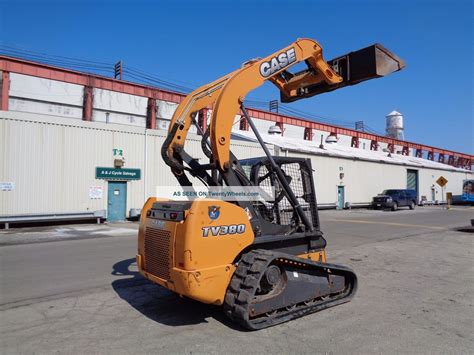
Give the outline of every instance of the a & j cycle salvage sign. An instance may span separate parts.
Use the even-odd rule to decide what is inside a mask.
[[[139,180],[141,177],[141,173],[140,169],[118,168],[96,167],[96,179],[115,180]]]

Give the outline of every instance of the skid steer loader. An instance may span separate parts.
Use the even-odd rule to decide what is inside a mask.
[[[167,137],[162,146],[161,155],[181,186],[192,187],[190,176],[197,178],[207,186],[272,187],[276,191],[272,201],[225,201],[204,198],[186,201],[176,201],[155,197],[149,198],[142,209],[138,240],[137,266],[144,277],[183,296],[209,304],[222,305],[225,313],[233,320],[252,330],[265,328],[349,301],[357,289],[357,277],[349,267],[327,263],[325,251],[326,243],[320,228],[311,160],[305,159],[272,156],[243,104],[246,94],[268,80],[280,90],[282,102],[290,102],[383,76],[402,69],[405,64],[396,56],[378,44],[350,53],[327,62],[323,58],[319,43],[309,39],[299,39],[287,47],[265,58],[248,61],[239,69],[193,91],[180,103],[171,120]],[[239,114],[246,120],[265,153],[264,157],[239,161],[230,150],[231,131],[234,119]],[[201,147],[209,160],[203,164],[185,152],[184,144],[191,124],[195,124],[202,137]],[[210,124],[205,131],[196,122],[197,112],[205,108],[212,108]],[[292,74],[288,69],[299,62],[305,62],[308,68]]]

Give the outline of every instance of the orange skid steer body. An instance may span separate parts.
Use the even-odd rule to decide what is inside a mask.
[[[282,102],[291,102],[387,75],[404,67],[404,62],[385,48],[378,44],[344,55],[327,62],[323,59],[321,46],[311,39],[299,39],[285,48],[263,59],[253,59],[243,64],[241,68],[193,91],[178,106],[171,120],[168,133],[161,150],[163,160],[170,168],[180,185],[186,188],[193,188],[191,178],[196,178],[207,187],[258,187],[264,189],[272,188],[275,192],[273,198],[250,201],[226,201],[204,198],[182,201],[150,197],[142,209],[138,240],[137,262],[140,273],[148,279],[180,295],[208,304],[222,305],[226,315],[246,328],[254,330],[271,326],[349,301],[354,296],[357,286],[357,277],[349,267],[327,263],[325,252],[326,242],[320,227],[311,163],[310,159],[272,156],[243,104],[247,94],[268,80],[279,89]],[[239,114],[246,120],[265,153],[263,157],[239,160],[230,151],[231,132],[235,116]],[[209,162],[202,163],[188,154],[184,148],[190,125],[194,123],[202,138],[201,146]],[[204,131],[197,123],[197,113],[204,108],[212,109],[209,127]],[[307,69],[293,73],[288,69],[299,62],[306,63]]]

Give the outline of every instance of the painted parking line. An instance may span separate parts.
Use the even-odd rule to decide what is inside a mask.
[[[372,221],[362,220],[340,219],[325,219],[325,221],[351,223],[366,224],[387,225],[405,227],[414,228],[412,227],[421,228],[439,230],[447,230],[447,228],[438,226],[419,225],[415,224],[396,223],[394,222],[382,222]]]

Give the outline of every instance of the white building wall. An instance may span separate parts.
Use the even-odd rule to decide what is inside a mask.
[[[106,209],[106,196],[107,184],[102,180],[96,180],[89,166],[112,165],[112,149],[118,147],[126,150],[126,166],[144,168],[144,150],[147,98],[94,88],[93,122],[81,122],[84,86],[14,73],[10,73],[9,112],[0,114],[0,138],[0,158],[0,182],[15,182],[15,192],[0,192],[0,213],[59,212]],[[406,187],[406,167],[381,163],[356,161],[350,159],[310,156],[317,171],[315,175],[321,203],[335,203],[338,183],[346,186],[346,202],[369,202],[371,197],[386,188]],[[154,193],[156,184],[164,182],[175,184],[175,179],[163,165],[159,153],[170,120],[178,105],[171,102],[157,100],[157,131],[147,130],[148,157],[146,193],[142,182],[129,182],[127,208],[141,206],[145,194]],[[432,200],[432,189],[437,200],[442,200],[441,189],[435,182],[441,174],[448,179],[448,184],[444,191],[460,195],[463,179],[472,178],[472,174],[423,168],[413,168],[419,171],[419,195]],[[251,143],[237,142],[232,149],[239,158],[262,155],[261,149]],[[284,136],[303,140],[304,128],[285,124]],[[200,138],[191,136],[197,130],[191,125],[188,147],[189,153],[200,154]],[[100,201],[88,199],[89,186],[104,185],[104,199]],[[253,118],[259,132],[266,134],[274,122]],[[322,136],[324,145],[329,132],[313,131],[313,141],[319,144]],[[339,145],[351,146],[351,136],[339,135]],[[360,149],[370,150],[370,140],[360,139]],[[338,181],[340,167],[344,173],[344,180]],[[379,152],[387,148],[387,144],[379,143]],[[233,127],[234,132],[240,131],[237,123]],[[11,117],[20,117],[18,122],[11,121]],[[402,146],[396,146],[395,151],[402,151]],[[26,200],[32,201],[25,205]],[[238,122],[237,115],[234,122]]]
[[[370,150],[371,140],[365,139],[360,139],[359,148],[359,149]]]
[[[160,185],[177,185],[176,180],[161,159],[160,152],[166,132],[158,130],[146,130],[147,161],[145,166],[145,128],[95,122],[86,122],[45,115],[0,111],[0,136],[4,137],[0,142],[0,182],[14,182],[14,191],[0,191],[0,215],[35,213],[83,212],[107,209],[107,181],[95,179],[95,167],[100,166],[113,167],[113,149],[123,149],[126,167],[142,169],[142,180],[129,181],[127,185],[127,210],[141,207],[146,197],[155,195]],[[461,194],[463,179],[474,179],[473,173],[372,162],[348,158],[332,157],[289,151],[280,151],[275,154],[311,158],[319,204],[335,204],[337,200],[337,186],[345,186],[345,202],[362,203],[370,202],[372,197],[388,188],[406,188],[407,169],[417,170],[419,178],[419,195],[431,200],[431,189],[434,188],[436,200],[443,200],[441,189],[435,182],[442,175],[449,181],[443,192],[451,192],[455,195]],[[262,148],[256,143],[234,140],[231,149],[240,158],[263,156]],[[190,133],[186,146],[187,151],[198,158],[204,158],[200,148],[200,137]],[[102,186],[104,190],[103,199],[89,199],[90,186]]]
[[[394,152],[397,154],[402,154],[403,147],[399,145],[395,145],[394,148]]]
[[[383,151],[388,149],[388,144],[383,142],[378,142],[378,146],[379,144],[378,149],[379,151]]]
[[[339,134],[338,135],[338,144],[350,147],[352,142],[352,137],[350,136]]]
[[[93,121],[113,123],[143,127],[147,126],[146,125],[147,98],[134,95],[120,93],[108,90],[94,88],[93,111],[92,117]]]
[[[170,102],[165,101],[157,100],[157,118],[166,120],[170,121],[174,113],[178,106],[178,104]]]
[[[83,86],[48,79],[44,79],[15,73],[10,73],[9,110],[14,111],[39,113],[65,117],[78,119],[82,119],[83,91]]]
[[[326,140],[327,138],[330,134],[330,132],[326,132],[322,131],[313,130],[313,141],[317,143],[318,145],[321,144],[321,139],[323,145],[326,144]]]
[[[11,83],[10,88],[9,111],[15,111],[45,114],[78,119],[82,119],[83,92],[84,86],[71,84],[58,81],[19,74],[11,73],[10,77]],[[146,121],[147,98],[133,95],[95,88],[93,92],[94,96],[92,118],[95,122],[106,122],[141,127],[145,127]],[[157,100],[157,130],[167,130],[171,118],[178,105],[172,102]],[[284,136],[303,139],[304,135],[304,128],[302,127],[284,124]],[[275,122],[253,118],[258,130],[262,133],[267,133],[269,127],[275,125]],[[352,137],[339,134],[339,144],[350,146]],[[330,132],[319,132],[314,129],[313,140],[320,142],[322,133],[324,141]],[[365,144],[365,149],[370,151],[370,140],[361,140],[360,149]],[[388,147],[385,143],[380,143],[379,151]],[[239,124],[233,126],[233,131],[239,131]],[[192,125],[189,132],[196,133],[196,128]],[[401,151],[402,147],[397,146],[395,151]]]
[[[338,186],[344,186],[345,194],[345,201],[355,203],[365,203],[371,201],[371,198],[390,186],[393,188],[406,188],[406,176],[400,173],[399,167],[394,165],[365,162],[333,157],[319,156],[289,151],[286,155],[294,157],[310,158],[314,172],[313,174],[316,188],[318,203],[323,204],[337,204],[337,197]],[[340,173],[344,173],[344,178],[340,178]]]
[[[10,97],[17,97],[25,99],[48,102],[61,103],[63,104],[82,107],[83,101],[83,86],[49,79],[45,79],[16,73],[10,73],[10,87],[9,91]]]
[[[70,119],[76,119],[81,120],[83,111],[81,107],[68,106],[64,104],[57,104],[48,102],[42,102],[32,101],[27,99],[15,98],[9,97],[9,110],[15,112],[27,112],[66,117]]]
[[[432,196],[432,191],[434,191],[434,201],[446,201],[446,192],[450,192],[454,195],[462,195],[462,181],[468,179],[474,179],[474,173],[468,173],[470,172],[463,173],[447,171],[443,171],[432,169],[419,169],[419,197],[425,196],[428,201],[433,201]],[[441,176],[445,177],[448,181],[446,185],[443,189],[435,182]]]
[[[0,142],[0,182],[14,182],[14,191],[0,191],[0,215],[9,215],[35,213],[50,213],[83,212],[107,209],[107,181],[95,178],[95,168],[99,166],[113,167],[113,148],[122,149],[126,168],[140,168],[142,173],[142,180],[127,182],[127,211],[131,208],[141,208],[146,198],[155,194],[159,185],[176,186],[177,182],[163,162],[160,153],[166,132],[155,130],[147,130],[147,162],[145,170],[145,129],[136,127],[96,122],[73,121],[65,118],[35,114],[0,111],[0,137],[4,137]],[[232,144],[232,150],[240,159],[264,155],[259,144],[239,141]],[[186,146],[187,151],[194,156],[203,157],[200,147],[200,137],[190,134]],[[89,190],[90,186],[103,186],[103,199],[89,199]]]
[[[426,196],[428,201],[431,201],[431,189],[434,185],[438,201],[445,201],[441,197],[441,188],[435,182],[442,175],[449,181],[443,192],[451,192],[455,195],[460,195],[462,191],[462,180],[467,179],[474,179],[474,173],[411,167],[402,165],[388,164],[343,158],[315,155],[291,151],[283,151],[279,154],[295,157],[311,158],[318,202],[322,204],[335,204],[337,200],[337,186],[344,186],[345,194],[345,202],[356,203],[369,203],[372,198],[386,189],[407,189],[407,170],[417,170],[419,183],[419,197]],[[340,176],[341,173],[345,174],[341,180]]]
[[[109,111],[116,112],[132,114],[137,115],[146,115],[147,103],[147,98],[139,96],[127,94],[106,90],[94,88],[94,109],[105,111]]]
[[[288,124],[284,124],[284,130],[283,134],[285,137],[289,137],[301,139],[304,139],[304,127],[296,126]]]
[[[259,119],[254,118],[253,121],[258,131],[265,134],[269,132],[268,131],[270,127],[275,125],[275,122]]]

